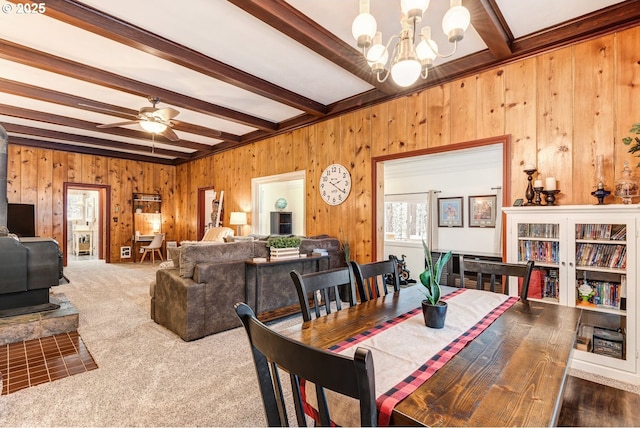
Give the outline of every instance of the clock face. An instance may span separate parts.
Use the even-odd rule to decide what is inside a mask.
[[[351,186],[351,177],[347,168],[340,164],[331,164],[324,170],[320,178],[319,187],[319,191],[322,198],[328,205],[338,205],[344,202],[347,198],[350,192]]]

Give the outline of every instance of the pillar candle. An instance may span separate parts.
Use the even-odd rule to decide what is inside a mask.
[[[542,182],[543,181],[539,179],[534,181],[534,187],[539,188],[539,187],[543,187]]]
[[[547,177],[546,179],[546,183],[545,190],[549,191],[554,190],[556,190],[556,181],[555,177]]]
[[[530,170],[534,170],[535,168],[536,167],[532,164],[528,164],[524,165],[524,171]]]

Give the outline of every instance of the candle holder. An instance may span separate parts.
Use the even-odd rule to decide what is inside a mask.
[[[542,190],[542,192],[545,196],[546,205],[555,205],[555,199],[557,198],[554,196],[560,192],[560,190]]]
[[[526,205],[534,205],[533,200],[533,199],[535,195],[532,184],[533,176],[532,178],[533,174],[538,170],[535,168],[533,169],[525,169],[524,171],[527,175],[528,184],[527,187],[525,194],[526,200],[527,198],[527,203],[524,204]]]
[[[534,187],[533,189],[535,193],[535,195],[534,204],[539,206],[540,204],[541,206],[541,192],[543,191],[543,187]]]
[[[603,205],[604,203],[604,198],[605,198],[611,194],[611,191],[605,190],[604,187],[603,187],[599,185],[597,190],[591,192],[591,195],[597,198],[598,202],[598,205]]]

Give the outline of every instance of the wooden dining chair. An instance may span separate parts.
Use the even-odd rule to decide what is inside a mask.
[[[360,302],[364,302],[382,295],[387,295],[392,286],[392,291],[398,291],[400,288],[400,280],[398,270],[397,259],[389,259],[389,260],[360,264],[355,261],[350,261],[354,276],[358,294],[360,298]]]
[[[357,304],[353,276],[350,266],[347,267],[316,272],[303,275],[296,271],[291,271],[290,275],[295,285],[299,300],[304,321],[310,321],[312,318],[312,313],[310,301],[313,302],[313,308],[316,318],[323,315],[322,310],[324,310],[324,315],[331,313],[332,309],[332,302],[335,303],[336,310],[342,310],[342,299],[349,303],[349,307]],[[339,293],[342,289],[342,295]]]
[[[534,261],[529,261],[525,264],[508,263],[473,259],[465,259],[463,255],[459,255],[460,282],[460,286],[465,289],[465,278],[468,273],[476,273],[476,289],[484,289],[484,279],[488,276],[490,280],[489,285],[491,292],[500,292],[504,294],[508,294],[508,281],[502,281],[498,290],[496,290],[496,277],[517,277],[522,278],[522,283],[520,293],[520,297],[522,301],[526,301],[528,297],[528,292],[530,280],[534,265]]]
[[[140,263],[142,263],[147,255],[147,254],[151,253],[151,258],[153,265],[155,262],[155,253],[157,252],[161,260],[163,260],[161,248],[162,248],[162,243],[164,239],[165,233],[160,233],[155,235],[153,239],[149,245],[141,247],[143,250],[143,254],[141,258]]]
[[[249,340],[267,420],[269,426],[289,426],[287,410],[280,379],[280,368],[289,374],[293,396],[293,400],[298,426],[307,426],[305,417],[300,385],[301,378],[314,384],[318,407],[319,425],[324,426],[331,426],[331,417],[324,390],[330,390],[359,400],[361,426],[375,426],[377,422],[377,414],[375,398],[375,384],[373,359],[370,350],[361,347],[357,349],[353,358],[309,346],[288,338],[272,330],[259,321],[250,307],[244,303],[237,303],[234,309],[244,325]]]

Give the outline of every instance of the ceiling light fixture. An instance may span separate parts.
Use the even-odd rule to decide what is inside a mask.
[[[152,120],[141,120],[139,123],[142,128],[148,132],[155,134],[159,134],[163,132],[167,129],[167,125],[163,123],[154,121]]]
[[[405,87],[410,86],[420,78],[427,79],[428,69],[433,66],[433,62],[437,57],[444,58],[452,56],[456,51],[458,42],[463,39],[464,33],[470,24],[470,15],[467,9],[461,5],[461,0],[450,0],[450,8],[444,16],[442,23],[443,30],[454,47],[451,53],[444,55],[439,53],[437,44],[431,39],[431,30],[429,26],[423,27],[418,35],[420,40],[416,47],[416,26],[421,21],[424,14],[429,5],[430,0],[401,0],[402,15],[401,20],[402,29],[399,35],[392,36],[387,43],[383,46],[381,32],[377,31],[377,24],[375,19],[369,12],[370,7],[369,0],[359,0],[359,14],[354,20],[352,26],[352,33],[379,82],[384,82],[391,75],[392,79],[398,86]],[[389,57],[389,48],[393,39],[398,39],[392,51],[390,69],[385,68]]]

